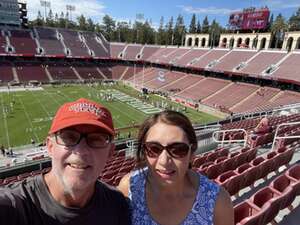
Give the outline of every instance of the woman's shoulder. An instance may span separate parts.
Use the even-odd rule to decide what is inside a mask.
[[[199,176],[200,187],[202,190],[205,189],[214,190],[218,193],[220,190],[220,186],[216,183],[211,180],[207,177],[206,176],[199,173],[196,174]]]
[[[119,184],[117,188],[126,196],[128,196],[129,195],[130,187],[135,184],[137,180],[140,180],[138,179],[142,177],[140,176],[144,176],[145,169],[138,169],[133,171],[132,171],[129,173],[125,175],[124,175]]]
[[[131,174],[132,172],[129,173],[123,176],[119,183],[117,187],[117,189],[123,193],[127,198],[129,193],[130,180]]]

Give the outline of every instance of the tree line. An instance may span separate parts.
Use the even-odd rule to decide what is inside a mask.
[[[147,44],[166,45],[175,45],[180,46],[185,44],[185,35],[188,33],[210,34],[210,45],[218,46],[220,35],[222,33],[234,32],[220,25],[216,20],[212,20],[210,24],[207,15],[202,22],[193,13],[189,26],[186,26],[182,15],[178,15],[175,20],[172,16],[167,22],[163,16],[160,19],[159,27],[156,30],[151,20],[122,21],[117,21],[108,15],[103,16],[101,23],[95,23],[91,18],[87,18],[83,15],[77,17],[75,21],[70,20],[70,14],[62,12],[59,14],[49,10],[47,17],[44,19],[39,10],[37,18],[29,23],[30,26],[45,26],[61,28],[66,28],[85,31],[100,32],[105,36],[108,41],[113,42],[121,42]],[[280,14],[274,19],[273,13],[270,17],[268,26],[264,32],[271,32],[273,37],[275,47],[279,45],[283,42],[283,33],[287,31],[300,31],[300,8],[288,19],[286,19]]]

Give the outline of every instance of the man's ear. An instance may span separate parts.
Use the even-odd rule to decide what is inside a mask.
[[[51,159],[52,157],[52,156],[54,149],[53,141],[50,136],[47,136],[46,143],[48,154],[50,157]]]

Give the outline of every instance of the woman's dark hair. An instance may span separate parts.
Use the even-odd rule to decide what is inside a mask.
[[[147,136],[147,134],[150,128],[159,122],[180,127],[185,133],[187,137],[189,142],[192,146],[191,149],[193,153],[197,148],[197,140],[195,132],[190,120],[183,114],[175,111],[170,110],[166,110],[159,113],[157,113],[149,117],[144,121],[139,130],[138,137],[138,146],[136,155],[137,159],[137,167],[140,168],[144,166],[145,166],[145,157],[143,147],[143,145]]]

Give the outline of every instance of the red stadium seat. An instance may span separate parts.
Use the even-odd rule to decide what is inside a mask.
[[[240,187],[240,189],[242,189],[251,185],[256,181],[256,178],[260,172],[259,168],[253,166],[249,163],[246,163],[242,165],[235,170],[237,173],[243,175],[243,179],[244,178],[241,182]]]
[[[193,161],[192,165],[194,168],[198,168],[207,161],[207,158],[203,156],[202,157],[200,156],[201,157],[196,157]]]
[[[275,218],[279,211],[281,206],[281,203],[280,192],[276,191],[276,190],[269,187],[264,187],[255,193],[249,200],[251,202],[260,208],[267,208],[267,212],[265,214],[263,219],[262,224],[266,224],[270,222]]]
[[[289,148],[279,148],[277,151],[278,155],[276,160],[276,164],[280,167],[281,166],[287,166],[291,160],[293,156],[294,152],[295,149],[293,148],[287,149]]]
[[[206,174],[209,179],[216,179],[222,172],[222,166],[221,168],[220,164],[213,164],[209,166],[208,167],[206,171]]]
[[[211,162],[207,162],[201,165],[199,169],[197,170],[198,172],[203,174],[206,175],[206,172],[209,166],[214,164],[214,162],[210,161]]]
[[[282,209],[286,208],[290,206],[294,200],[296,196],[294,189],[292,188],[291,181],[287,176],[283,175],[282,175],[273,180],[269,186],[269,187],[274,189],[279,192],[280,192],[281,196],[281,205],[280,209]]]
[[[300,164],[296,164],[296,165],[292,167],[285,172],[285,174],[292,182],[291,184],[296,194],[296,195],[300,195]]]
[[[258,168],[258,172],[256,178],[256,180],[262,178],[262,172],[263,172],[261,168],[262,168],[261,164],[265,161],[265,158],[261,156],[259,157],[258,157],[252,160],[250,164],[254,167]]]
[[[218,157],[219,153],[217,152],[211,152],[211,153],[207,155],[207,161],[215,161]]]
[[[258,207],[245,201],[239,204],[234,207],[234,221],[235,225],[261,225],[263,219],[264,213],[265,212]]]

